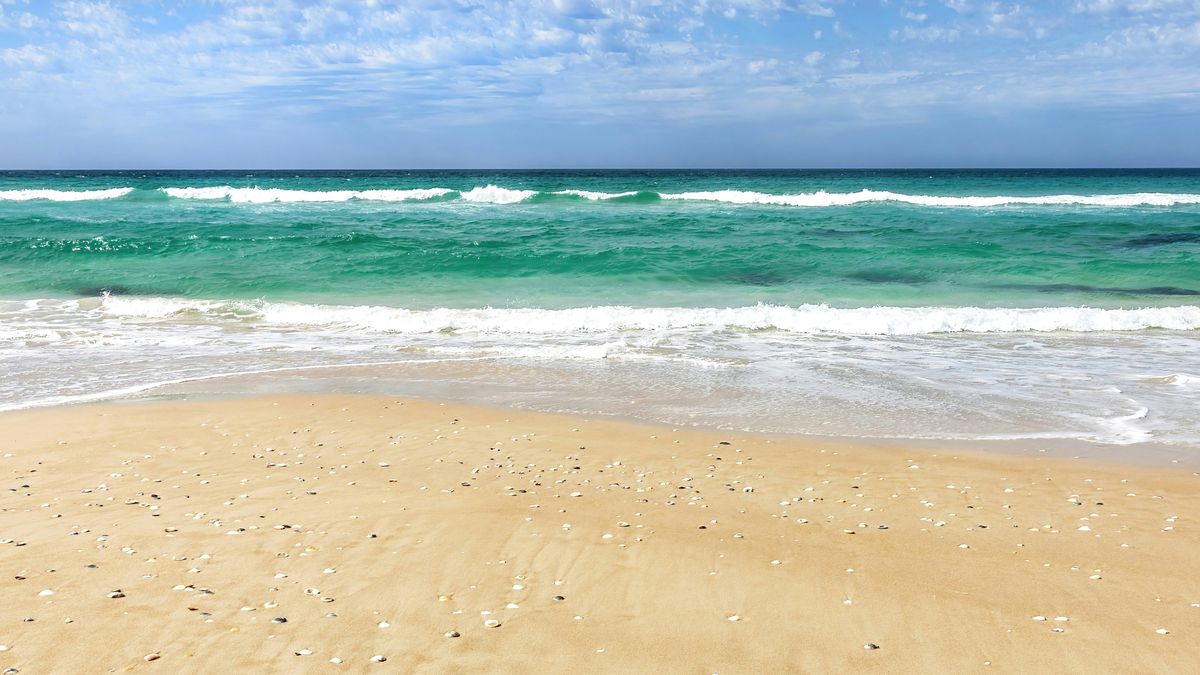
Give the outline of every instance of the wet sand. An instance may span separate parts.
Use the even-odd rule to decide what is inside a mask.
[[[608,672],[709,673],[810,672],[1194,672],[1200,624],[1200,529],[1200,478],[1192,469],[1135,467],[1067,459],[770,438],[370,396],[277,396],[226,401],[80,406],[0,415],[0,668],[23,672]]]

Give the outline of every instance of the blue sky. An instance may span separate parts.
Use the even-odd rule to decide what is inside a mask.
[[[965,0],[676,0],[414,1],[311,2],[0,0],[0,168],[397,167],[513,167],[1200,166],[1200,0],[1047,0],[1036,2]]]

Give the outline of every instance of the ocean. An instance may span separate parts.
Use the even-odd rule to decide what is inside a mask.
[[[1200,170],[1045,170],[763,171],[208,171],[0,172],[0,410],[117,398],[327,389],[379,392],[768,432],[911,439],[1073,439],[1112,444],[1200,445]]]

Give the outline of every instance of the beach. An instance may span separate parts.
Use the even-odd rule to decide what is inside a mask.
[[[901,0],[440,2],[0,0],[0,675],[123,673],[520,673],[693,675],[1027,673],[1200,675],[1200,12],[1200,0]]]
[[[1195,468],[1167,465],[1123,465],[1039,454],[991,452],[746,434],[376,396],[292,395],[210,400],[92,404],[3,413],[0,467],[6,486],[0,514],[0,669],[30,673],[156,671],[601,672],[734,673],[773,672],[1190,672],[1200,620],[1200,580],[1193,569],[1200,539],[1193,523],[1200,501]]]

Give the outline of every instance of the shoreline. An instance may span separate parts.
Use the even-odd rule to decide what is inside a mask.
[[[407,672],[501,671],[704,672],[1049,669],[1187,672],[1192,638],[1200,628],[1200,583],[1191,571],[1200,540],[1190,517],[1200,506],[1197,474],[1181,468],[1120,465],[1055,457],[755,435],[379,396],[294,394],[201,401],[107,403],[0,413],[7,432],[0,461],[8,485],[0,563],[9,577],[0,594],[0,666],[32,670],[202,669],[269,670],[398,668]]]
[[[442,403],[502,411],[609,420],[613,422],[721,434],[733,434],[785,442],[792,439],[799,442],[899,448],[923,448],[1023,456],[1044,456],[1138,467],[1200,468],[1200,445],[1167,441],[1103,442],[1079,436],[1051,434],[1014,434],[1010,437],[979,436],[958,438],[946,436],[912,437],[761,430],[705,421],[674,422],[627,412],[559,410],[529,405],[509,405],[461,396],[450,391],[433,392],[389,391],[390,387],[347,388],[332,384],[339,375],[350,376],[356,371],[393,367],[419,367],[444,363],[448,365],[495,361],[489,357],[417,361],[399,361],[299,366],[192,376],[59,401],[32,404],[25,407],[0,408],[0,415],[85,406],[161,404],[224,401],[258,397],[321,396],[379,397]],[[309,373],[323,373],[321,387],[310,388],[270,383],[272,377],[302,377]],[[190,389],[194,386],[212,382],[225,383],[227,387],[209,391]],[[447,381],[453,386],[462,384],[452,378]]]

